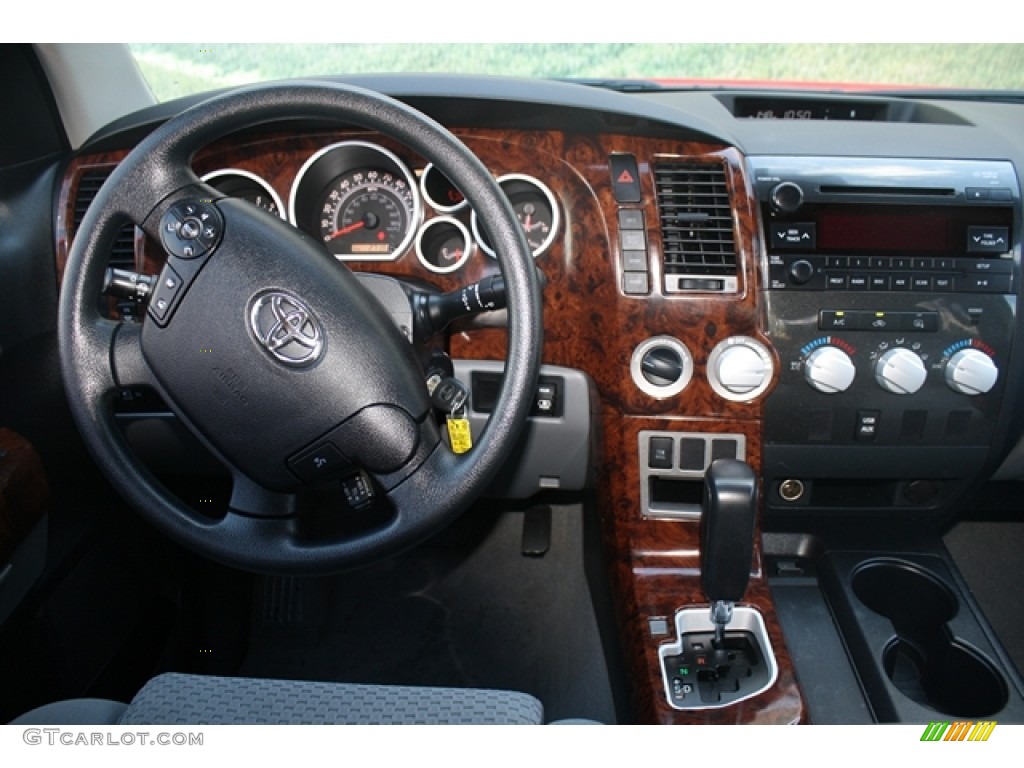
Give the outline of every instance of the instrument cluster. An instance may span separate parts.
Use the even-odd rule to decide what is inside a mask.
[[[312,154],[299,169],[285,204],[266,180],[250,172],[228,167],[205,175],[202,179],[226,195],[246,199],[318,239],[339,261],[393,262],[412,250],[426,269],[439,275],[458,271],[477,251],[492,259],[496,255],[485,225],[471,209],[463,193],[432,163],[414,171],[392,151],[369,141],[351,140],[334,143]],[[497,177],[513,208],[535,258],[545,253],[556,239],[562,219],[559,203],[550,188],[532,176],[515,173]]]

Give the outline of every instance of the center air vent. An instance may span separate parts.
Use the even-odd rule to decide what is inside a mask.
[[[666,293],[694,291],[736,291],[738,287],[736,247],[732,211],[724,166],[718,163],[661,163],[654,167],[663,246],[663,258]]]
[[[80,177],[74,204],[74,213],[71,238],[77,233],[86,212],[102,185],[114,170],[114,166],[84,170]],[[134,271],[135,267],[135,227],[131,224],[126,224],[119,232],[111,250],[109,266]]]

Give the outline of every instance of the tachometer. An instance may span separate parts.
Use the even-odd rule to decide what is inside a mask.
[[[228,168],[211,172],[203,176],[202,180],[228,196],[244,199],[276,216],[285,218],[284,207],[280,198],[272,187],[262,178],[248,171],[235,168]]]
[[[340,260],[388,261],[397,259],[409,249],[422,216],[422,203],[414,176],[397,156],[385,148],[367,142],[351,141],[330,145],[312,156],[299,171],[289,199],[289,216],[296,226],[322,241],[327,249]]]

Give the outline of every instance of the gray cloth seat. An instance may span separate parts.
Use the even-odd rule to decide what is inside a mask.
[[[543,705],[535,698],[523,693],[482,689],[388,686],[205,676],[170,673],[156,676],[143,687],[129,704],[93,699],[66,700],[37,708],[12,721],[12,725],[49,725],[294,724],[534,724],[543,724]]]

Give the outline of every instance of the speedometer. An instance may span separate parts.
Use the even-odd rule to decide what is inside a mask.
[[[415,203],[412,189],[406,181],[387,171],[376,169],[360,169],[340,175],[327,188],[320,209],[319,229],[321,238],[331,252],[342,258],[388,257],[403,251],[411,237],[412,230],[411,223],[415,214]]]
[[[398,259],[409,250],[422,216],[422,205],[416,180],[405,164],[392,152],[378,145],[360,141],[349,141],[330,145],[309,158],[297,174],[289,200],[289,217],[296,226],[318,239],[338,260],[388,261]]]

